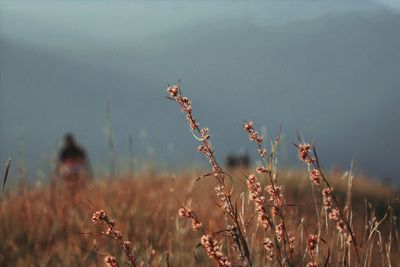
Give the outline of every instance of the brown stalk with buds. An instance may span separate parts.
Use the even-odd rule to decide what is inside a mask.
[[[271,260],[271,248],[274,248],[280,265],[284,264],[282,255],[289,266],[293,264],[294,237],[290,237],[288,233],[285,221],[285,213],[286,199],[284,196],[281,186],[277,185],[277,176],[275,163],[277,146],[278,146],[280,139],[280,134],[275,139],[271,146],[271,150],[270,154],[264,145],[264,137],[254,129],[254,123],[251,121],[246,121],[243,125],[244,129],[248,134],[250,140],[258,145],[258,154],[262,161],[262,165],[256,168],[256,172],[260,175],[266,175],[270,183],[262,188],[260,183],[255,181],[256,177],[253,173],[247,177],[248,181],[248,188],[251,194],[251,197],[255,204],[256,211],[259,215],[259,219],[265,230],[272,229],[272,235],[275,241],[275,246],[268,245],[268,256]],[[264,192],[268,193],[269,197],[268,201],[273,204],[267,207],[265,200]],[[273,218],[279,218],[280,222],[277,224]],[[281,242],[283,245],[283,251],[281,251]]]
[[[108,216],[104,210],[99,210],[93,213],[92,220],[93,224],[103,223],[108,227],[104,233],[104,234],[111,237],[115,240],[120,243],[121,248],[127,257],[130,264],[130,266],[136,267],[136,256],[133,249],[131,241],[124,241],[122,234],[119,230],[116,229],[116,221]],[[111,256],[106,256],[104,260],[108,267],[117,267],[118,265],[115,257]]]
[[[205,175],[202,177],[209,176],[214,176],[217,184],[215,188],[216,195],[225,214],[230,218],[230,222],[233,223],[234,236],[233,241],[240,254],[240,258],[245,266],[252,266],[248,244],[239,220],[238,212],[231,200],[232,189],[229,189],[225,181],[227,176],[229,176],[222,168],[216,159],[213,149],[209,140],[210,136],[208,128],[200,128],[198,123],[195,118],[192,111],[192,104],[190,99],[182,95],[180,84],[177,84],[172,86],[168,86],[167,91],[169,95],[167,98],[174,101],[181,107],[181,111],[186,115],[187,122],[193,135],[200,143],[197,150],[207,158],[211,166],[211,173]],[[219,266],[228,266],[226,260],[219,260],[212,256]],[[213,247],[214,243],[212,242],[206,242],[203,240],[212,240],[207,235],[202,238],[202,245],[209,244]],[[210,251],[206,249],[206,250],[210,257]]]
[[[344,212],[340,209],[339,203],[332,187],[326,177],[320,165],[320,164],[315,145],[312,147],[311,145],[304,142],[297,144],[293,144],[297,147],[299,159],[304,162],[307,167],[309,171],[310,178],[313,183],[314,187],[318,188],[322,180],[326,187],[324,189],[320,190],[323,198],[323,204],[328,214],[329,219],[336,221],[336,227],[340,234],[344,236],[348,244],[352,244],[356,257],[356,265],[360,267],[361,261],[357,242],[356,237],[348,220],[344,215]]]

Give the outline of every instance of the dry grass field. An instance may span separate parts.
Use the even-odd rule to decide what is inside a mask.
[[[190,221],[178,216],[178,209],[183,205],[190,205],[198,216],[204,227],[214,231],[224,229],[225,217],[215,204],[216,200],[213,188],[215,184],[211,177],[194,182],[199,173],[188,172],[175,175],[145,175],[136,178],[124,177],[111,181],[106,179],[96,181],[72,195],[62,187],[46,186],[35,188],[21,184],[14,190],[8,191],[0,203],[0,266],[104,266],[103,255],[114,255],[123,267],[126,259],[117,242],[101,234],[104,228],[101,224],[94,225],[91,220],[94,210],[103,209],[117,221],[117,227],[122,233],[124,237],[134,243],[138,266],[213,266],[202,248],[198,246],[202,233],[192,231]],[[306,249],[308,234],[316,232],[317,219],[314,209],[312,194],[307,175],[301,172],[284,171],[281,175],[281,183],[287,199],[287,227],[295,238],[296,266],[305,266],[308,261]],[[393,211],[399,212],[399,200],[395,200],[396,192],[391,189],[369,181],[361,177],[355,177],[352,192],[353,219],[354,230],[366,254],[367,239],[372,227],[371,212],[376,207],[375,220],[380,221],[386,212],[388,200],[392,199]],[[397,231],[391,222],[395,218],[388,216],[379,227],[379,232],[373,233],[371,256],[368,266],[389,266],[386,254],[389,253],[387,245],[391,236],[391,262],[393,267],[400,262]],[[324,261],[330,248],[332,266],[338,266],[343,254],[343,246],[334,224],[328,221],[328,229],[324,223],[321,236],[328,243],[321,246],[318,257]],[[257,230],[257,220],[253,219],[248,225],[247,237],[250,246],[251,256],[254,266],[270,266],[268,262],[263,264],[266,253],[262,244],[264,233],[259,226]],[[237,197],[239,211],[246,220],[254,214],[254,207],[243,179],[238,179],[234,184],[234,196]],[[342,203],[346,197],[347,179],[332,173],[332,181]],[[242,177],[246,170],[236,171],[235,176]],[[229,242],[225,240],[223,250],[227,249]]]

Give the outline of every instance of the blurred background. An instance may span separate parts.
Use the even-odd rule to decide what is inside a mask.
[[[300,168],[294,145],[298,130],[308,142],[316,141],[323,167],[347,169],[354,160],[356,170],[375,178],[398,183],[400,170],[400,107],[400,3],[395,0],[316,1],[256,1],[252,2],[156,1],[137,2],[125,1],[0,1],[0,159],[3,163],[10,155],[18,166],[23,166],[31,179],[38,179],[50,171],[64,132],[73,132],[88,152],[96,174],[104,175],[108,168],[108,133],[112,132],[117,171],[127,170],[130,150],[138,163],[153,160],[162,170],[206,166],[206,162],[196,151],[197,145],[187,128],[185,120],[175,104],[165,98],[167,84],[181,80],[183,93],[192,99],[194,111],[201,125],[209,127],[217,155],[222,161],[228,153],[248,152],[255,159],[255,148],[248,140],[241,126],[243,120],[253,120],[269,138],[274,137],[282,125],[283,141],[279,157],[281,167]]]

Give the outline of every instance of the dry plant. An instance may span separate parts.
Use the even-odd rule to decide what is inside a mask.
[[[204,229],[200,244],[203,246],[210,258],[214,260],[218,266],[231,266],[232,262],[223,254],[221,245],[217,238],[224,235],[232,245],[233,252],[237,255],[239,261],[246,266],[252,266],[247,238],[244,232],[244,224],[240,219],[236,203],[232,199],[232,194],[233,188],[225,180],[233,178],[224,171],[216,159],[213,149],[210,142],[209,128],[200,128],[192,112],[192,105],[190,100],[181,93],[180,84],[172,86],[169,86],[167,90],[169,94],[168,98],[179,104],[182,112],[186,115],[187,122],[193,135],[200,143],[197,150],[207,158],[211,166],[211,172],[201,176],[202,178],[211,176],[215,177],[216,185],[214,189],[219,201],[218,206],[222,209],[226,222],[226,228],[222,230],[212,232],[210,229]],[[185,208],[179,210],[179,214],[184,217],[192,218],[192,222],[197,219],[193,217],[186,216],[184,212]],[[194,230],[201,226],[201,222],[196,222]]]
[[[99,210],[93,213],[92,222],[96,224],[100,222],[105,224],[107,227],[106,231],[101,232],[108,237],[110,237],[115,240],[119,243],[129,262],[130,266],[136,267],[136,256],[131,241],[124,240],[121,231],[117,230],[116,225],[116,221],[108,216],[104,210]],[[119,266],[117,261],[115,257],[111,256],[105,256],[104,260],[108,267],[115,267]]]
[[[3,177],[2,190],[2,194],[4,193],[5,185],[6,185],[9,174],[10,169],[11,165],[11,157],[9,157],[9,158],[5,163],[5,168]]]
[[[307,234],[305,250],[301,261],[296,249],[296,242],[295,231],[300,228],[307,232],[304,222],[304,218],[298,220],[296,228],[296,218],[290,218],[290,224],[285,210],[290,206],[302,205],[302,203],[287,204],[287,199],[282,188],[278,183],[277,161],[276,154],[281,135],[271,142],[270,152],[265,148],[263,136],[255,130],[253,122],[245,121],[243,127],[247,132],[250,140],[258,145],[258,154],[262,161],[262,165],[256,168],[257,175],[264,176],[264,184],[261,184],[255,174],[251,174],[245,177],[250,199],[254,203],[255,211],[247,218],[243,207],[240,213],[238,209],[239,196],[234,200],[234,176],[224,171],[216,159],[214,150],[210,142],[209,129],[200,127],[193,114],[192,103],[190,99],[182,94],[180,83],[167,87],[168,97],[179,105],[185,116],[192,134],[200,144],[197,150],[207,158],[211,167],[211,172],[201,176],[197,181],[204,177],[213,176],[216,184],[214,189],[218,200],[217,206],[221,208],[225,224],[223,230],[213,230],[209,228],[204,228],[198,217],[190,207],[182,207],[179,211],[179,216],[191,219],[193,231],[201,230],[202,234],[200,243],[204,248],[211,259],[219,266],[252,266],[256,256],[249,245],[258,231],[258,225],[262,228],[263,242],[259,245],[265,248],[264,256],[260,263],[266,264],[268,260],[272,266],[295,266],[301,262],[305,265],[306,254],[309,259],[306,265],[310,267],[317,266],[330,266],[333,262],[332,258],[337,257],[339,265],[350,266],[367,266],[371,255],[371,240],[378,234],[378,243],[382,253],[382,263],[391,263],[390,256],[392,237],[392,231],[390,230],[388,243],[384,245],[383,240],[378,228],[386,218],[391,210],[390,205],[388,211],[379,222],[373,215],[370,223],[369,235],[364,248],[364,255],[362,259],[359,251],[363,249],[358,242],[353,227],[353,216],[351,204],[353,177],[350,173],[348,181],[346,205],[342,208],[338,198],[325,173],[321,167],[316,148],[306,143],[299,137],[300,144],[296,144],[300,160],[305,163],[312,187],[313,204],[316,216],[316,223],[310,225],[316,230]],[[333,237],[336,231],[340,249],[331,248],[332,244],[324,240]],[[251,229],[251,223],[253,216],[257,216],[256,227]],[[329,229],[329,220],[335,222],[336,230]],[[320,244],[324,244],[326,253],[322,256]],[[326,229],[325,233],[321,232],[324,224]],[[321,193],[319,199],[315,192]],[[222,249],[226,243],[225,254]],[[302,233],[301,242],[305,240]],[[231,182],[228,186],[227,180]],[[289,223],[292,228],[290,232]]]

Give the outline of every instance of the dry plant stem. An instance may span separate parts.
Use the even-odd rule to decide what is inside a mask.
[[[106,235],[113,237],[116,240],[120,243],[122,249],[126,255],[129,261],[131,266],[136,267],[136,257],[133,253],[133,249],[129,244],[129,248],[123,240],[120,232],[116,230],[115,225],[115,221],[109,218],[105,212],[103,211],[105,210],[99,210],[94,213],[92,219],[93,223],[102,222],[103,222],[107,225],[108,229]]]
[[[287,258],[287,245],[289,245],[289,238],[285,222],[285,216],[283,210],[280,208],[278,208],[278,215],[281,219],[282,227],[284,238],[283,237],[284,245],[284,250],[285,258]],[[272,173],[271,168],[269,172],[268,170],[268,175],[270,179],[271,185],[273,186],[274,192],[275,190],[275,184],[273,181]],[[276,227],[273,222],[272,220],[271,222],[271,226],[273,226],[274,233],[276,233]],[[275,235],[276,243],[278,247],[279,251],[280,249],[280,248],[276,234]],[[289,257],[291,261],[292,263],[293,261],[292,256],[291,256],[289,252]],[[282,258],[280,261],[282,262]],[[276,208],[278,207],[273,206]]]
[[[133,267],[136,267],[135,258],[136,257],[132,257],[131,253],[127,250],[126,246],[125,246],[121,236],[117,233],[114,226],[110,221],[108,218],[107,218],[105,222],[111,230],[112,235],[120,242],[121,247],[128,258],[128,259],[130,263]]]
[[[332,193],[331,194],[334,204],[338,209],[339,215],[341,220],[345,223],[348,230],[352,239],[352,242],[353,246],[357,259],[357,266],[359,266],[361,262],[358,249],[356,238],[350,225],[350,224],[347,219],[344,215],[342,211],[339,207],[340,207],[335,194],[334,193],[333,189],[327,179],[320,165],[315,145],[313,147],[313,151],[315,159],[315,160],[312,159],[310,155],[308,155],[309,160],[310,160],[315,168],[319,171],[323,181]]]
[[[4,173],[3,178],[2,193],[4,193],[5,186],[7,181],[8,176],[11,164],[11,157],[9,157],[7,161],[5,163],[5,169]]]
[[[238,236],[239,240],[235,240],[239,248],[243,248],[239,251],[243,254],[241,256],[246,258],[250,266],[252,266],[250,256],[250,254],[247,242],[241,230],[236,209],[234,207],[230,195],[227,191],[224,176],[224,172],[215,158],[214,153],[209,142],[205,139],[201,141],[206,148],[209,153],[209,159],[213,169],[214,174],[217,174],[216,179],[219,184],[223,186],[224,190],[225,198],[227,201],[229,206],[229,210],[233,212],[227,212],[232,219],[238,232]],[[193,116],[190,112],[189,117],[192,122],[196,125],[195,129],[197,133],[201,134],[201,129],[197,125]]]
[[[389,228],[389,233],[388,242],[386,246],[386,255],[388,263],[388,266],[391,267],[391,261],[390,254],[391,256],[392,239],[392,234],[393,228],[392,230],[393,216],[393,211],[390,207],[390,211]]]
[[[278,187],[276,185],[274,177],[277,174],[274,174],[274,163],[276,148],[279,143],[280,137],[280,132],[277,138],[273,142],[270,155],[268,154],[266,148],[263,144],[263,137],[258,135],[256,131],[254,131],[253,122],[247,121],[243,126],[245,130],[249,133],[250,140],[255,141],[258,146],[258,153],[262,161],[266,167],[265,171],[261,171],[261,173],[266,173],[271,185],[274,192],[277,192]],[[273,208],[278,211],[277,216],[281,218],[282,229],[283,237],[283,250],[286,261],[289,259],[289,265],[291,265],[293,261],[293,257],[292,253],[288,252],[288,245],[290,251],[290,243],[288,233],[286,226],[285,219],[284,205],[280,206],[275,206],[274,204]],[[270,211],[266,212],[268,210],[263,207],[264,212],[268,213],[267,219],[269,224],[274,232],[274,236],[275,246],[277,247],[278,257],[281,267],[282,265],[282,258],[280,250],[281,250],[276,232],[276,227],[272,219],[271,213]],[[269,157],[266,157],[267,153]]]
[[[393,229],[395,234],[397,243],[397,248],[400,255],[400,240],[397,227],[398,225],[397,220],[397,216],[393,216],[393,221],[394,229]]]
[[[242,232],[238,216],[237,211],[232,202],[230,193],[227,190],[225,179],[225,173],[216,159],[211,145],[208,141],[209,137],[207,128],[200,129],[192,113],[192,109],[190,100],[182,95],[180,85],[176,85],[172,87],[168,87],[167,92],[171,95],[167,98],[176,102],[180,105],[182,110],[186,115],[190,128],[194,137],[202,144],[199,148],[199,152],[203,152],[209,161],[212,168],[212,175],[215,176],[218,186],[223,189],[222,196],[223,205],[226,212],[233,221],[237,234],[237,238],[234,239],[238,247],[242,257],[249,266],[252,266],[248,244]],[[200,138],[196,135],[202,136]]]
[[[109,172],[110,178],[113,178],[115,175],[116,158],[114,141],[112,131],[112,120],[111,103],[109,102],[107,103],[106,116],[106,122],[105,133],[107,141],[108,148],[109,164]]]

